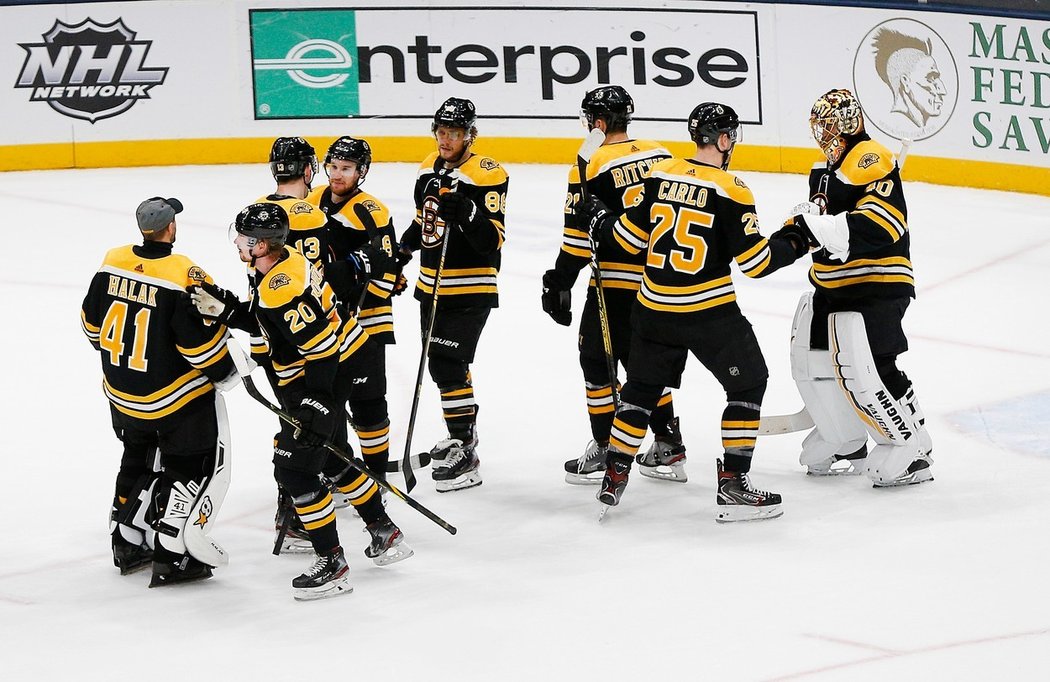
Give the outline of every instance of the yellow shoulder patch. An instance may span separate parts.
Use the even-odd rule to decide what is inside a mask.
[[[475,185],[482,186],[498,185],[506,181],[508,177],[507,173],[499,163],[489,157],[474,155],[459,168],[460,172],[470,178]]]
[[[852,148],[844,159],[839,169],[842,176],[851,184],[859,186],[870,183],[885,177],[893,171],[895,164],[892,153],[879,143],[872,140],[865,140]]]
[[[384,227],[390,220],[390,214],[388,208],[374,196],[363,192],[361,192],[352,199],[349,203],[355,203],[359,204],[367,211],[372,214],[372,218],[378,227]]]
[[[303,293],[310,284],[310,262],[298,251],[288,248],[289,256],[280,262],[262,278],[258,288],[260,305],[265,308],[276,309],[284,306]]]

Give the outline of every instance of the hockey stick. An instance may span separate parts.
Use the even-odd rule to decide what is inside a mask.
[[[453,226],[446,221],[439,259],[435,272],[432,294],[431,308],[425,337],[423,339],[409,424],[406,435],[405,447],[401,463],[401,469],[405,479],[406,489],[410,493],[417,483],[412,465],[411,446],[421,393],[424,372],[436,316],[440,282]],[[439,194],[457,191],[459,178],[453,174],[450,188],[439,188]],[[446,169],[437,169],[442,162],[440,155],[435,164],[435,169],[438,173],[439,179],[447,173]]]
[[[598,245],[593,234],[588,229],[588,238],[590,246],[590,265],[594,280],[603,345],[614,410],[619,407],[620,402],[617,381],[616,364],[611,343],[611,329],[604,295],[602,278],[597,255]],[[587,180],[587,167],[590,160],[605,140],[605,132],[595,127],[590,132],[578,151],[577,158],[577,166],[580,178],[582,200],[588,199],[590,195]]]
[[[789,415],[775,415],[761,418],[758,435],[762,436],[771,435],[778,435],[811,429],[814,425],[813,420],[805,406],[800,411]],[[902,172],[906,160],[912,143],[912,139],[904,138],[901,142],[901,147],[897,155],[897,161],[898,173]]]
[[[322,446],[330,452],[370,479],[379,486],[402,500],[411,507],[453,535],[457,534],[457,529],[375,473],[362,461],[326,439]],[[273,404],[260,392],[252,379],[247,361],[237,341],[231,336],[227,341],[230,352],[246,390],[251,397],[275,414],[283,421],[300,429],[299,421],[279,407]]]

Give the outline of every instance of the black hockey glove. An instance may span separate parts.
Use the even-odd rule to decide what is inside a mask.
[[[204,319],[218,322],[227,326],[233,326],[232,323],[240,311],[242,303],[235,294],[208,282],[202,282],[198,284],[187,287],[195,311]]]
[[[297,407],[293,409],[292,415],[299,423],[299,427],[295,432],[294,436],[297,441],[308,447],[317,447],[321,446],[330,439],[335,430],[337,414],[331,406],[333,402],[329,397],[317,395],[303,397]]]
[[[449,192],[441,196],[437,210],[438,215],[448,223],[452,223],[461,231],[473,231],[475,221],[478,215],[478,207],[470,198],[460,192]]]
[[[808,253],[809,249],[809,237],[806,230],[800,226],[795,218],[791,218],[786,221],[782,227],[770,236],[770,241],[777,239],[782,239],[789,242],[796,255],[796,259],[802,257]]]
[[[597,244],[603,237],[603,231],[615,221],[616,217],[601,200],[591,194],[576,210],[579,216],[581,229],[586,229],[591,235]]]
[[[381,246],[381,237],[377,237],[371,244],[367,245],[356,251],[349,253],[346,259],[353,267],[357,284],[366,284],[371,279],[381,279],[384,273],[394,271],[395,261]]]
[[[559,325],[569,326],[572,320],[571,307],[571,289],[567,287],[561,274],[556,269],[546,271],[542,278],[543,288],[541,296],[542,309]]]
[[[404,247],[400,247],[394,256],[395,264],[393,271],[395,278],[395,283],[392,292],[393,297],[399,295],[405,291],[408,287],[408,281],[403,272],[404,266],[412,260],[412,254],[410,250],[406,250]]]

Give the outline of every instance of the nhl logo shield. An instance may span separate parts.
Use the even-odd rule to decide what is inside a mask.
[[[30,89],[30,101],[45,101],[56,111],[68,117],[94,122],[126,112],[138,99],[148,99],[150,88],[164,83],[168,67],[146,67],[144,63],[153,41],[136,40],[136,33],[127,28],[120,18],[109,24],[100,24],[89,18],[75,25],[69,25],[57,20],[52,28],[42,36],[43,43],[19,43],[27,54],[15,87]]]

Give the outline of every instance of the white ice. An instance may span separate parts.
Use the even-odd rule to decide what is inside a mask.
[[[205,583],[148,591],[146,573],[121,578],[111,563],[107,519],[120,448],[110,426],[98,359],[78,327],[81,298],[106,249],[138,240],[132,212],[141,199],[158,194],[184,200],[176,247],[243,296],[244,272],[225,234],[236,211],[273,187],[265,165],[3,173],[0,206],[8,248],[0,279],[6,301],[0,355],[7,362],[0,402],[4,433],[0,559],[0,675],[5,680],[393,679],[398,680],[939,680],[1050,679],[1050,354],[1047,315],[1050,198],[908,183],[907,187],[918,295],[905,320],[912,348],[899,362],[915,383],[935,442],[935,482],[905,489],[874,490],[864,478],[810,479],[796,463],[801,434],[761,439],[752,473],[756,485],[784,495],[782,519],[722,526],[714,522],[714,467],[724,395],[694,359],[674,400],[689,451],[687,485],[633,477],[621,504],[598,526],[594,488],[565,485],[561,463],[580,454],[589,437],[574,329],[556,326],[539,308],[540,277],[558,252],[566,167],[512,165],[500,308],[489,319],[473,374],[479,403],[483,487],[439,496],[424,471],[416,497],[460,530],[452,537],[395,499],[388,508],[417,553],[409,561],[378,569],[362,553],[367,537],[355,515],[340,511],[339,528],[353,571],[354,594],[313,603],[293,602],[289,580],[310,565],[304,555],[272,557],[274,497],[269,448],[276,421],[240,389],[229,397],[234,443],[233,482],[213,534],[232,554],[231,564]],[[742,308],[755,326],[771,371],[765,413],[792,413],[801,405],[787,368],[789,328],[796,301],[808,287],[802,263],[761,281],[734,275]],[[407,295],[396,300],[398,344],[388,356],[393,454],[402,452],[418,359],[417,303]],[[804,176],[741,173],[756,193],[766,235],[806,193]],[[392,206],[399,233],[411,216],[412,164],[376,164],[365,187]],[[426,384],[413,449],[427,449],[444,435],[435,388]],[[582,276],[573,300],[577,316],[583,300]]]

